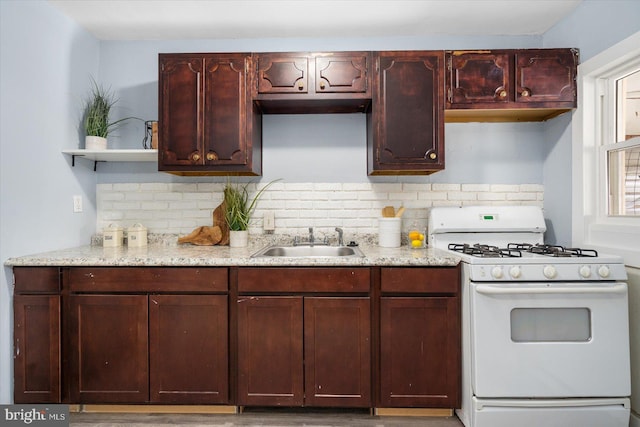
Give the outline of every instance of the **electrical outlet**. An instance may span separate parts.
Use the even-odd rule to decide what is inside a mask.
[[[83,212],[82,196],[80,195],[74,195],[73,198],[73,212],[75,213],[79,213]]]
[[[274,212],[272,211],[267,211],[264,213],[263,220],[263,227],[264,231],[274,231],[275,229],[275,221]]]

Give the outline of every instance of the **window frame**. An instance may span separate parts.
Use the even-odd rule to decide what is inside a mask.
[[[572,241],[577,246],[590,247],[603,252],[623,256],[626,265],[640,267],[640,217],[608,216],[608,205],[607,146],[603,143],[615,134],[615,125],[612,114],[604,114],[605,111],[613,111],[615,107],[615,96],[610,92],[616,86],[610,82],[628,71],[640,67],[640,31],[626,39],[586,61],[578,66],[578,108],[574,111],[572,121],[572,188],[573,192],[572,207]]]

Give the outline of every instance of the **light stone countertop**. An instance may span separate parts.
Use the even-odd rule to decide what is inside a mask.
[[[139,248],[117,247],[103,247],[96,244],[29,255],[11,258],[4,263],[7,266],[227,266],[455,266],[460,262],[460,258],[448,252],[433,248],[412,249],[405,245],[398,248],[381,248],[370,238],[348,239],[357,241],[365,257],[330,257],[308,258],[278,257],[251,258],[252,254],[272,243],[289,244],[291,240],[276,236],[259,236],[250,236],[249,246],[245,248],[231,248],[227,246],[197,246],[189,244],[177,245],[177,236],[159,238],[150,236],[149,246]]]

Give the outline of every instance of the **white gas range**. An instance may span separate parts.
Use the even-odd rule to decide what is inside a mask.
[[[429,220],[429,242],[433,247],[456,252],[462,259],[463,391],[462,408],[456,412],[467,427],[573,427],[627,427],[629,420],[630,368],[626,271],[620,257],[602,255],[593,250],[543,245],[545,222],[541,208],[530,206],[478,206],[457,208],[432,208]]]

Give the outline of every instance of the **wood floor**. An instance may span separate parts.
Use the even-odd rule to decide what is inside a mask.
[[[462,423],[455,417],[403,417],[373,416],[367,411],[341,410],[337,409],[326,410],[286,409],[245,409],[244,413],[236,415],[214,414],[203,415],[195,414],[134,414],[112,413],[70,413],[70,425],[74,427],[163,427],[167,426],[208,427],[234,427],[238,426],[283,427],[303,426],[308,427],[447,427],[463,427]]]

